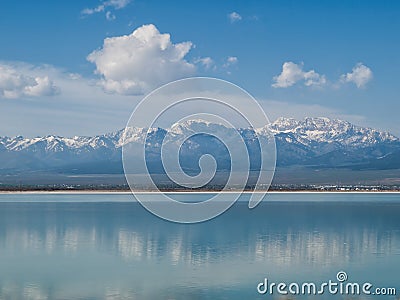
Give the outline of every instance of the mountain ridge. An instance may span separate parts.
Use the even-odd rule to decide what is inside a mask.
[[[388,132],[380,131],[370,128],[358,126],[343,120],[321,117],[313,118],[309,117],[302,120],[296,120],[292,118],[279,118],[274,122],[260,128],[243,128],[237,129],[246,141],[252,140],[255,133],[259,136],[267,136],[272,134],[275,138],[277,149],[277,166],[288,166],[297,165],[319,167],[346,167],[353,168],[358,166],[364,168],[384,166],[388,168],[400,168],[400,164],[397,153],[400,153],[400,139]],[[100,163],[121,164],[121,147],[125,144],[142,144],[147,133],[148,139],[148,149],[157,154],[168,130],[161,128],[127,128],[103,135],[66,137],[51,135],[42,137],[26,138],[21,136],[11,137],[0,137],[0,161],[3,161],[0,171],[5,172],[33,170],[67,171],[71,169],[68,165],[72,166],[79,171],[79,165],[95,165],[93,172],[106,172],[101,168]],[[196,132],[206,129],[228,137],[234,129],[228,128],[224,125],[200,120],[192,120],[182,123],[173,125],[168,136],[171,140],[182,138],[185,133]],[[211,142],[209,138],[204,137],[189,144],[186,153],[198,157],[202,151],[212,151],[218,154],[223,153],[217,144],[212,150],[201,144]],[[185,157],[188,162],[193,161],[190,157]],[[153,164],[159,163],[156,156]],[[222,163],[226,167],[230,167],[226,163]],[[197,168],[194,164],[191,168]]]

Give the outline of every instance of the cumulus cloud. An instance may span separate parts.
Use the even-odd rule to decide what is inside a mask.
[[[238,21],[242,20],[242,16],[238,13],[237,12],[233,12],[229,14],[228,13],[228,18],[231,22],[232,23],[238,22]]]
[[[306,86],[321,86],[327,83],[325,76],[318,73],[313,70],[307,71],[307,72],[303,70],[303,64],[298,64],[291,62],[285,62],[282,67],[282,72],[277,76],[273,77],[274,82],[271,87],[278,88],[286,88],[294,85],[299,82],[303,83]]]
[[[142,94],[160,85],[176,79],[182,78],[194,74],[196,70],[196,66],[184,59],[193,46],[191,42],[172,43],[169,34],[161,34],[153,24],[141,26],[128,35],[106,38],[101,49],[94,51],[88,55],[87,59],[96,65],[96,72],[102,76],[101,83],[106,92],[125,94]]]
[[[0,64],[0,98],[4,98],[13,99],[26,96],[30,97],[51,96],[55,95],[59,93],[60,89],[54,85],[53,81],[47,76],[37,75],[34,70],[28,70],[24,69],[20,70],[16,67],[11,65],[4,64]]]
[[[97,13],[105,12],[106,19],[109,20],[113,20],[116,18],[114,14],[110,11],[108,9],[118,10],[123,8],[127,6],[131,1],[132,0],[107,0],[109,1],[104,1],[100,4],[97,6],[93,8],[86,8],[81,11],[82,16],[83,15],[91,15]]]
[[[353,83],[358,87],[356,88],[361,88],[365,87],[368,82],[372,80],[373,76],[373,73],[371,69],[361,63],[358,63],[353,67],[352,72],[344,74],[341,77],[341,82],[346,83]]]

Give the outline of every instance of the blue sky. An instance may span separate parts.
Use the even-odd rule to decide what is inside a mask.
[[[210,76],[229,80],[251,92],[266,109],[271,119],[281,116],[300,118],[307,116],[325,116],[345,119],[355,123],[393,132],[400,136],[399,108],[400,34],[400,1],[151,1],[131,0],[85,1],[45,1],[5,1],[0,12],[0,136],[21,134],[31,136],[46,134],[75,135],[89,135],[116,130],[124,126],[133,108],[143,96],[154,88],[171,80],[192,76]],[[144,49],[132,37],[133,32],[140,39],[149,41]],[[105,38],[109,38],[108,47],[104,46]]]

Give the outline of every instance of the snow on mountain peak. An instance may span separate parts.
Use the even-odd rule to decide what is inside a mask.
[[[307,147],[313,147],[319,144],[333,144],[339,147],[346,147],[361,148],[384,143],[400,142],[398,138],[386,132],[382,132],[374,129],[356,126],[346,121],[321,117],[313,118],[309,117],[299,121],[292,118],[285,118],[281,117],[274,122],[261,128],[255,129],[256,133],[261,136],[270,136],[271,132],[279,140],[283,140],[287,143],[301,144]],[[27,138],[20,136],[12,138],[4,137],[0,139],[0,149],[11,151],[57,152],[68,151],[90,151],[90,149],[117,149],[128,143],[138,143],[143,141],[147,135],[160,142],[167,131],[161,128],[137,128],[130,127],[113,133],[91,137],[83,137],[77,136],[68,138],[50,135],[45,137]],[[230,136],[233,129],[229,128],[224,125],[201,120],[186,120],[186,121],[175,124],[168,130],[179,139],[184,135],[199,132],[214,132],[221,136]]]
[[[206,132],[224,130],[229,129],[224,125],[219,123],[215,123],[203,120],[204,119],[195,119],[193,120],[185,120],[185,121],[173,124],[168,131],[172,133],[179,134],[184,134],[200,132]]]
[[[379,143],[399,141],[399,139],[389,133],[379,131],[369,128],[357,126],[343,120],[326,118],[324,117],[308,117],[300,121],[290,118],[279,118],[269,126],[272,132],[276,135],[284,133],[291,134],[296,137],[302,143],[316,142],[323,143],[330,143],[334,142],[349,146],[368,146]]]
[[[270,124],[269,128],[270,128],[274,131],[280,132],[285,131],[292,130],[299,126],[299,124],[300,122],[292,118],[287,118],[281,117],[276,120],[276,121],[271,124]]]

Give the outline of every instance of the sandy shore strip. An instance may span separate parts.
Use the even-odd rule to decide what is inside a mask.
[[[296,191],[255,191],[257,192],[249,191],[225,191],[221,193],[228,194],[248,194],[257,193],[280,194],[305,194],[309,193],[316,194],[334,194],[338,193],[359,194],[376,194],[383,193],[400,194],[400,191],[396,190],[359,191],[328,191],[306,190],[300,190]],[[92,194],[92,195],[99,194],[109,194],[111,195],[113,194],[128,195],[133,193],[131,191],[109,190],[68,190],[46,191],[0,191],[0,194],[75,194],[79,195]],[[215,194],[220,193],[217,191],[163,191],[162,194]],[[161,193],[154,191],[135,191],[134,194],[153,194],[155,195]]]

